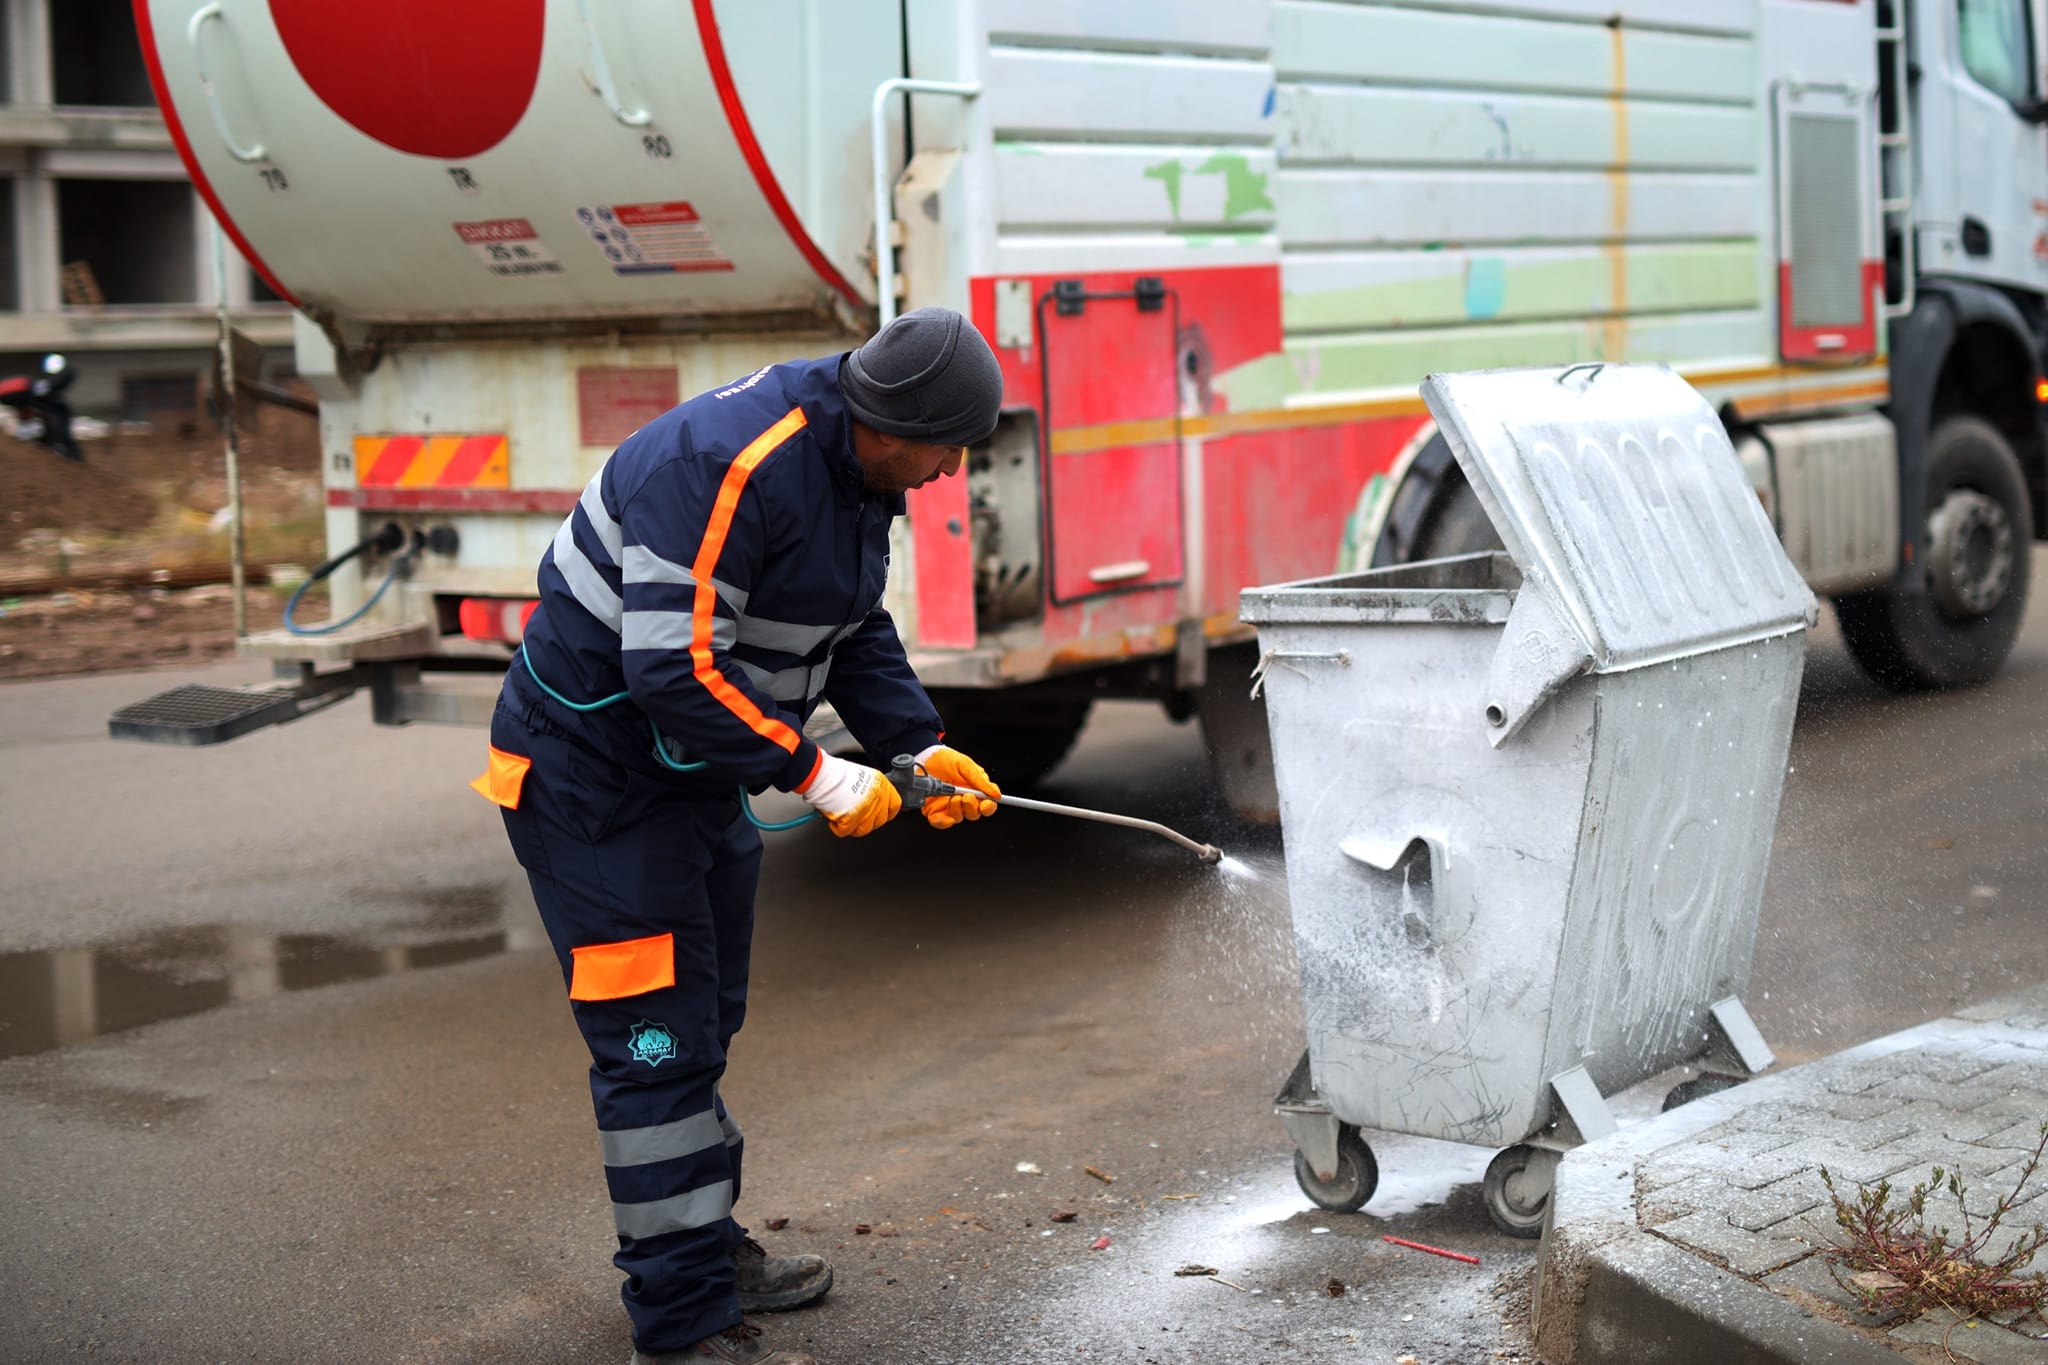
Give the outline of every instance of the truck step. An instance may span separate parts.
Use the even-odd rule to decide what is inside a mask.
[[[240,688],[188,683],[118,709],[108,718],[110,737],[154,743],[199,746],[221,743],[255,730],[290,721],[345,694],[308,698],[292,687],[265,686]]]

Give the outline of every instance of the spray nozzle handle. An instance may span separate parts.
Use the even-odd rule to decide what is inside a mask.
[[[894,757],[888,777],[906,802],[920,805],[927,799],[960,794],[960,789],[920,771],[912,755],[902,754]]]

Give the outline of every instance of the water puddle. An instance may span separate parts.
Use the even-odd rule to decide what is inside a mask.
[[[0,953],[0,1058],[29,1055],[152,1023],[284,993],[455,964],[545,942],[529,908],[518,925],[494,907],[490,917],[468,914],[394,926],[355,936],[275,932],[252,926],[215,926],[161,931],[120,943],[42,951]]]

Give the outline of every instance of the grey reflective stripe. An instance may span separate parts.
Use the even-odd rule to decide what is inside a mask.
[[[833,635],[832,641],[835,646],[859,631],[866,623],[865,618],[839,628]]]
[[[708,1226],[730,1216],[732,1205],[732,1181],[724,1180],[665,1199],[636,1203],[613,1203],[615,1225],[620,1235],[641,1238]]]
[[[727,1141],[724,1126],[715,1112],[707,1110],[684,1119],[635,1129],[600,1132],[604,1165],[612,1167],[642,1165],[690,1155]]]
[[[586,485],[579,499],[579,503],[591,523],[600,542],[614,566],[620,565],[623,539],[620,524],[610,516],[603,502],[601,490],[602,471]]]
[[[620,631],[621,599],[605,582],[597,569],[574,541],[573,515],[563,521],[553,544],[555,566],[566,580],[574,598],[587,611],[615,632]]]
[[[718,1116],[718,1121],[724,1136],[724,1144],[729,1147],[739,1144],[743,1137],[742,1131],[730,1115],[726,1113]]]
[[[833,635],[838,628],[828,625],[811,625],[791,623],[750,616],[742,613],[737,618],[737,639],[739,643],[796,655],[806,655]]]
[[[743,660],[733,660],[758,689],[774,700],[793,702],[805,700],[811,694],[808,687],[809,675],[815,670],[801,665],[773,672]]]
[[[633,545],[624,547],[622,568],[624,582],[629,584],[650,583],[668,583],[694,587],[697,580],[689,569],[657,555],[643,546]],[[721,580],[712,578],[713,591],[736,612],[743,611],[749,599],[749,594]]]
[[[623,617],[622,650],[689,650],[694,646],[694,618],[690,613],[666,611],[637,611],[625,612]],[[729,619],[712,617],[711,645],[714,650],[729,649],[734,641],[734,624]]]

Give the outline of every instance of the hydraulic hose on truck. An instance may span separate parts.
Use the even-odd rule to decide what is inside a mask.
[[[283,624],[290,633],[300,636],[322,636],[335,633],[365,616],[409,566],[413,556],[425,541],[416,533],[409,542],[403,530],[396,523],[388,523],[378,531],[361,540],[349,549],[317,566],[291,596],[283,610]],[[372,549],[386,555],[399,550],[384,578],[366,602],[345,617],[319,626],[301,626],[292,616],[307,591],[356,557]]]

